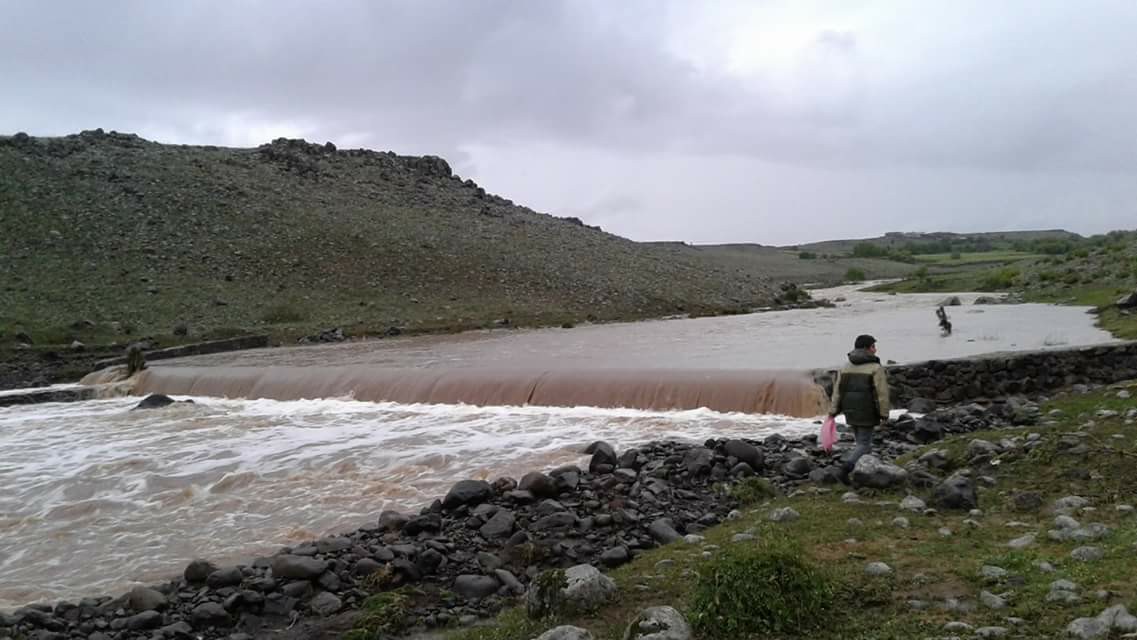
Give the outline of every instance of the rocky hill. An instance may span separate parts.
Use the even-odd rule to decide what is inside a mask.
[[[448,330],[500,324],[557,324],[587,320],[631,319],[685,312],[717,314],[772,302],[778,292],[758,264],[719,261],[684,245],[643,245],[585,225],[579,220],[536,213],[458,177],[442,158],[408,156],[283,139],[251,149],[158,144],[133,135],[95,130],[57,138],[0,136],[0,325],[0,345],[22,332],[42,343],[67,341],[87,331],[162,336],[186,332],[192,338],[255,330],[291,337],[334,326],[352,335],[401,331]]]

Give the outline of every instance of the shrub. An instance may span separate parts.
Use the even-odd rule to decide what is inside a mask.
[[[1015,279],[1020,275],[1016,269],[1004,268],[989,274],[982,279],[982,288],[985,290],[999,290],[1009,288],[1014,285]]]
[[[702,637],[718,639],[745,637],[758,634],[796,634],[822,626],[835,599],[836,583],[831,576],[807,560],[796,546],[787,539],[765,539],[757,545],[732,545],[722,550],[700,570],[693,597],[692,624]]]
[[[888,254],[888,250],[884,248],[868,242],[860,242],[855,245],[853,249],[852,255],[856,257],[882,257]]]
[[[360,615],[356,620],[353,629],[344,635],[345,640],[377,640],[401,633],[408,625],[409,605],[407,596],[394,592],[385,592],[371,596],[364,601]]]
[[[845,280],[851,282],[860,282],[865,280],[866,278],[865,272],[861,269],[857,268],[849,268],[845,275]]]
[[[799,259],[806,260],[813,260],[817,259],[817,254],[813,252],[805,251],[801,251],[798,255]]]
[[[768,479],[757,477],[748,477],[730,487],[730,494],[738,500],[743,506],[753,505],[767,499],[771,499],[777,495],[777,491]]]
[[[962,256],[960,252],[958,251],[953,251],[950,256],[952,260],[960,260]]]
[[[927,265],[920,267],[915,271],[913,275],[917,278],[921,280],[926,280],[929,276]]]

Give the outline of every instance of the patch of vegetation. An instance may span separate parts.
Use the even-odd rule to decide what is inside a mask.
[[[759,633],[805,632],[825,625],[837,590],[833,579],[804,556],[800,549],[783,538],[764,539],[757,545],[733,545],[720,552],[700,570],[693,597],[691,620],[693,627],[707,638],[736,638]]]
[[[777,497],[777,490],[768,479],[759,477],[748,477],[729,487],[729,493],[744,506],[750,506]]]
[[[857,268],[851,268],[846,271],[845,280],[849,282],[863,282],[866,278],[865,272],[861,269]]]
[[[381,640],[400,633],[406,629],[409,622],[410,602],[407,596],[395,591],[390,591],[369,596],[364,603],[352,629],[343,636],[344,640]]]

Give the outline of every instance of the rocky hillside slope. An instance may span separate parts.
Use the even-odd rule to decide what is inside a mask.
[[[592,319],[631,319],[683,312],[716,313],[770,303],[777,293],[758,265],[719,262],[685,246],[642,245],[569,219],[535,213],[455,175],[444,160],[281,139],[252,149],[157,144],[132,135],[96,130],[59,138],[0,137],[0,320],[1,344],[22,331],[41,342],[63,342],[82,327],[167,337],[181,324],[195,337],[254,330],[289,336],[338,325],[350,334],[478,327],[508,319],[515,324],[554,324]]]

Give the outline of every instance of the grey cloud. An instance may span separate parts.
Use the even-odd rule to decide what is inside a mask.
[[[1137,17],[1137,5],[1125,2],[999,4],[964,2],[936,5],[858,4],[866,18],[846,24],[819,11],[805,49],[791,53],[781,76],[761,68],[742,73],[694,63],[669,47],[669,30],[694,11],[727,11],[731,3],[486,0],[391,2],[348,0],[320,4],[295,0],[171,3],[136,0],[43,3],[0,0],[0,24],[13,25],[0,40],[0,72],[8,99],[0,102],[0,131],[54,134],[101,126],[177,142],[255,144],[272,135],[299,135],[319,141],[447,156],[459,172],[489,177],[495,190],[543,209],[632,219],[651,210],[653,229],[692,234],[691,210],[654,197],[652,184],[613,191],[609,176],[589,166],[574,166],[584,184],[570,191],[548,149],[581,150],[619,156],[611,165],[634,173],[641,159],[656,154],[685,158],[683,170],[644,175],[686,181],[668,188],[695,190],[717,184],[712,168],[749,158],[754,175],[793,174],[807,189],[761,180],[762,188],[804,199],[801,206],[821,207],[827,186],[868,171],[873,185],[889,169],[963,170],[968,180],[1022,173],[1046,176],[1064,172],[1117,175],[1136,170],[1137,78],[1129,64],[1137,49],[1129,27]],[[755,186],[740,183],[738,200],[715,211],[726,227],[744,229]],[[605,193],[619,193],[644,205],[638,210],[603,209]],[[527,174],[493,164],[493,158],[527,156],[532,149],[546,155],[526,158]],[[880,197],[874,214],[881,225],[895,217],[887,197]],[[767,205],[790,206],[789,200],[769,195]],[[647,229],[628,228],[626,234],[644,236]],[[982,188],[998,193],[998,179]],[[530,190],[524,179],[544,186]]]

